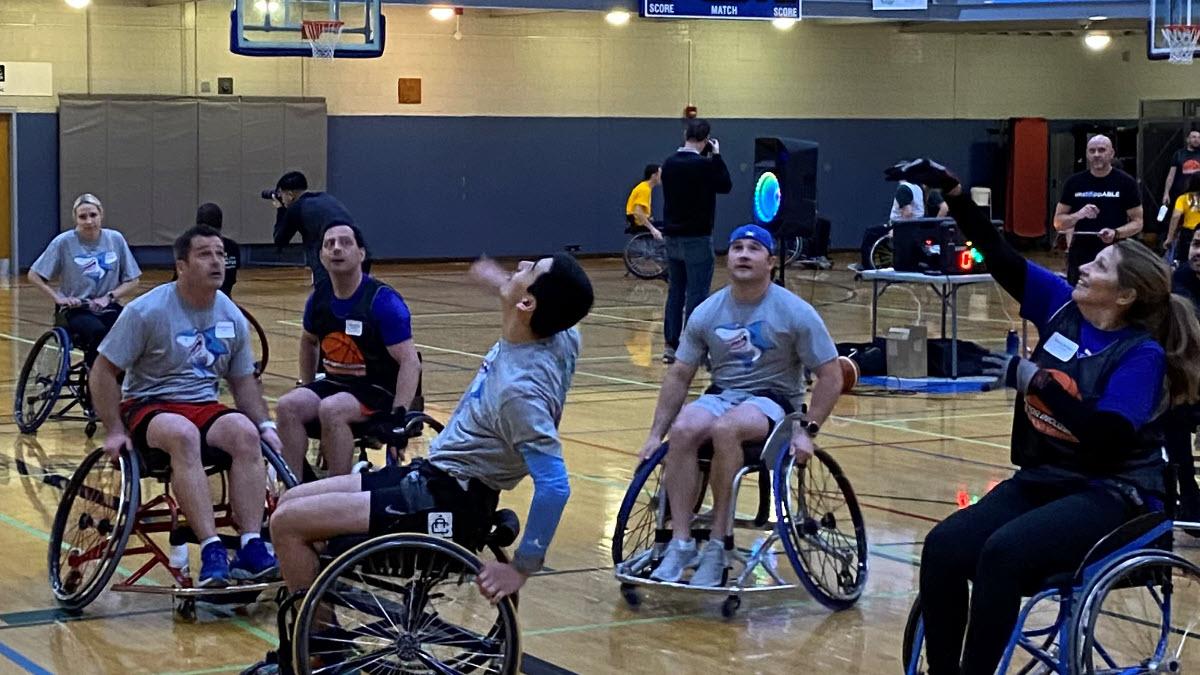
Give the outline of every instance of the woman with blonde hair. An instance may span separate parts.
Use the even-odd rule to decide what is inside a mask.
[[[929,532],[924,543],[919,579],[929,675],[994,673],[1016,623],[1022,594],[1040,588],[1052,575],[1074,571],[1097,541],[1138,514],[1162,508],[1166,493],[1161,417],[1169,405],[1195,401],[1200,391],[1200,327],[1188,301],[1171,294],[1169,266],[1144,245],[1126,239],[1105,247],[1093,261],[1082,266],[1076,287],[1012,250],[945,168],[921,159],[905,168],[908,180],[942,188],[958,227],[980,248],[996,281],[1021,304],[1021,315],[1038,327],[1039,341],[1030,358],[994,354],[990,361],[1001,382],[1017,390],[1010,455],[1018,470],[972,506],[952,514]]]
[[[29,281],[54,301],[56,324],[66,326],[76,346],[83,350],[89,365],[95,360],[97,346],[115,322],[121,310],[120,299],[134,294],[139,282],[140,269],[121,233],[115,230],[102,228],[104,209],[99,199],[90,193],[84,193],[75,200],[72,209],[75,227],[56,236],[32,265],[28,274]],[[50,285],[50,281],[57,278],[57,290]]]

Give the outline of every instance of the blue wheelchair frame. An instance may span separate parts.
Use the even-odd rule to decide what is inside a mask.
[[[1049,672],[1065,675],[1077,672],[1072,660],[1076,655],[1072,645],[1073,632],[1084,630],[1077,610],[1092,582],[1124,562],[1165,552],[1153,544],[1173,531],[1174,521],[1165,517],[1161,522],[1111,553],[1081,567],[1066,584],[1051,584],[1028,599],[1022,607],[997,671],[1001,673],[1006,672],[1019,648],[1048,668]],[[906,675],[921,675],[918,670],[924,639],[923,618],[918,615],[911,647],[906,644]],[[1024,627],[1033,609],[1042,602],[1056,598],[1058,603],[1058,609],[1055,619],[1049,626],[1031,629]],[[1166,618],[1161,629],[1155,655],[1158,659],[1164,656],[1171,625],[1171,609],[1168,601],[1155,596]],[[1092,646],[1114,668],[1118,667],[1099,643]],[[914,613],[919,614],[920,604],[919,596],[910,615],[910,623]],[[1050,652],[1050,646],[1058,644],[1057,653]]]

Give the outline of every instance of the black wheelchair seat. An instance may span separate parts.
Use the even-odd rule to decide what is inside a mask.
[[[168,483],[171,478],[171,468],[170,457],[168,453],[158,448],[136,448],[141,462],[141,477],[146,478],[152,478],[161,483]],[[230,470],[232,464],[231,456],[220,450],[202,445],[201,459],[207,476]]]
[[[1054,574],[1035,587],[1023,588],[1022,595],[1029,597],[1047,589],[1057,589],[1064,594],[1070,594],[1073,589],[1080,587],[1092,576],[1103,567],[1110,564],[1114,557],[1140,550],[1151,549],[1170,551],[1172,547],[1171,520],[1163,511],[1146,513],[1131,520],[1109,533],[1094,545],[1075,570]]]

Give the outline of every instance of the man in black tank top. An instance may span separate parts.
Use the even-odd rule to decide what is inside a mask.
[[[350,425],[377,414],[389,412],[399,426],[416,393],[421,368],[412,336],[410,312],[398,292],[363,272],[362,267],[368,253],[360,230],[352,224],[332,224],[323,231],[320,256],[330,280],[315,286],[305,308],[299,351],[299,386],[281,398],[277,407],[279,434],[284,444],[284,457],[295,473],[300,476],[308,441],[307,425],[320,424],[321,448],[331,476],[349,473],[353,459],[354,439]]]

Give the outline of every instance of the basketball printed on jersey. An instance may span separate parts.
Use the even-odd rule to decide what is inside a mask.
[[[367,371],[364,356],[355,341],[347,334],[339,331],[330,333],[323,337],[320,344],[323,364],[328,372],[337,374],[362,375]]]
[[[1060,423],[1056,420],[1046,404],[1034,394],[1027,394],[1024,403],[1025,411],[1033,427],[1042,433],[1053,438],[1077,443],[1078,439]],[[1050,369],[1046,371],[1069,394],[1077,399],[1081,399],[1077,384],[1070,376],[1059,370]]]

